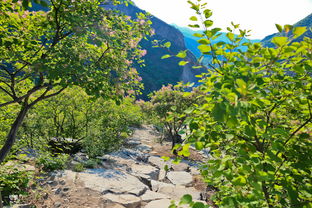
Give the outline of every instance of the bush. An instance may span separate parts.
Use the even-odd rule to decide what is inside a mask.
[[[63,154],[59,154],[55,156],[51,156],[53,155],[47,152],[45,152],[41,154],[36,158],[36,165],[40,167],[42,170],[47,171],[62,170],[66,168],[66,164],[68,160],[69,156],[70,155]]]
[[[312,105],[312,61],[311,38],[305,37],[302,42],[294,42],[293,39],[299,37],[307,30],[303,27],[294,28],[289,25],[282,26],[276,25],[281,34],[271,40],[275,48],[267,48],[258,43],[253,44],[243,41],[249,35],[246,30],[239,29],[239,25],[232,23],[232,28],[228,27],[227,41],[216,43],[211,42],[219,35],[220,28],[214,28],[210,29],[213,23],[210,18],[213,13],[198,1],[194,3],[189,1],[196,13],[202,17],[191,17],[195,21],[199,20],[199,24],[205,25],[205,32],[195,35],[203,38],[198,41],[203,56],[212,56],[213,60],[208,67],[208,72],[202,76],[200,91],[205,95],[204,104],[192,107],[193,116],[186,121],[191,133],[187,140],[188,143],[195,144],[196,149],[210,148],[211,158],[204,166],[201,172],[207,183],[218,190],[212,199],[220,207],[277,207],[312,207],[312,185],[311,178],[312,162],[312,143],[311,139]],[[181,151],[183,155],[188,156],[187,145]],[[246,47],[245,51],[239,49],[240,45]],[[235,35],[236,30],[240,35]]]
[[[28,185],[32,177],[32,174],[28,171],[27,171],[20,169],[13,165],[7,165],[3,166],[0,166],[0,191],[1,191],[4,202],[4,204],[9,204],[9,196],[12,195],[26,195],[27,191]]]
[[[181,143],[182,141],[180,134],[180,131],[184,129],[184,123],[185,119],[189,116],[187,110],[195,104],[199,102],[198,94],[194,91],[190,92],[183,92],[186,90],[185,86],[178,85],[174,87],[171,85],[163,86],[159,91],[155,92],[151,98],[152,107],[151,108],[158,120],[157,124],[160,125],[160,128],[163,128],[164,137],[170,139],[172,142],[172,147],[174,147],[176,143]]]
[[[81,172],[85,170],[84,164],[80,163],[78,163],[74,165],[73,170],[73,171],[77,172]]]

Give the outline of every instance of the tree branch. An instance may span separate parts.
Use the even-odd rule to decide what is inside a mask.
[[[59,94],[67,88],[67,86],[60,89],[60,90],[54,93],[47,95],[45,94],[49,93],[47,92],[51,90],[51,88],[47,88],[45,92],[39,97],[36,100],[29,104],[30,107],[34,106],[37,103],[42,100],[55,96]]]

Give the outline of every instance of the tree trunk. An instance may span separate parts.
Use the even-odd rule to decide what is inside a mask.
[[[5,143],[0,151],[0,164],[2,163],[7,155],[10,151],[15,142],[16,138],[17,132],[23,121],[30,107],[27,103],[24,103],[19,113],[11,127],[11,128],[7,136]]]

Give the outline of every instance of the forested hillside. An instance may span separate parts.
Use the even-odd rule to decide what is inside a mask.
[[[138,8],[129,0],[88,1],[58,0],[0,0],[0,208],[78,207],[133,208],[283,208],[287,207],[312,208],[312,60],[311,15],[294,25],[276,25],[277,33],[268,37],[262,42],[250,40],[250,31],[232,23],[226,28],[228,32],[214,25],[209,5],[200,0],[187,1],[193,15],[187,18],[192,22],[189,26],[198,30],[179,28],[182,32]]]

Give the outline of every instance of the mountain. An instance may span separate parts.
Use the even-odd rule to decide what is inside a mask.
[[[302,41],[304,37],[307,37],[312,38],[312,30],[311,32],[312,26],[312,13],[306,17],[293,25],[295,27],[307,27],[308,29],[308,31],[303,34],[303,35],[299,37],[294,40],[296,42]],[[274,45],[271,41],[273,37],[280,36],[280,34],[279,33],[275,33],[268,36],[267,36],[262,40],[260,41],[262,42],[264,46],[273,47],[274,47]],[[292,34],[291,32],[287,34],[283,33],[281,34],[284,35],[285,35],[289,37],[293,35]]]
[[[138,97],[145,100],[149,97],[147,95],[152,92],[159,89],[164,85],[171,84],[175,84],[180,81],[187,82],[196,82],[198,79],[194,76],[204,72],[199,69],[193,69],[190,64],[183,66],[179,66],[178,64],[181,59],[175,58],[161,59],[162,55],[168,54],[168,51],[162,48],[157,48],[153,47],[152,40],[158,40],[166,42],[169,41],[171,42],[170,52],[176,53],[182,50],[187,50],[187,48],[183,34],[177,29],[154,16],[152,16],[151,19],[152,23],[152,27],[155,31],[155,35],[147,40],[142,40],[140,44],[148,53],[144,56],[145,62],[145,67],[138,68],[138,72],[142,78],[142,82],[144,83],[144,87],[143,94]],[[140,9],[134,5],[129,4],[128,6],[123,5],[119,5],[114,7],[122,12],[127,15],[135,18],[137,13],[146,13],[145,11]],[[196,57],[190,52],[188,52],[186,59],[191,62],[196,62]]]
[[[156,90],[159,90],[163,85],[174,84],[180,81],[187,82],[196,82],[198,79],[194,76],[204,72],[199,69],[193,69],[190,64],[183,66],[177,65],[182,59],[176,58],[161,59],[162,55],[168,54],[168,51],[162,48],[157,48],[153,47],[152,41],[157,40],[165,42],[169,41],[171,44],[170,51],[175,54],[183,50],[187,50],[185,43],[183,34],[177,29],[152,15],[151,19],[152,23],[152,27],[155,31],[155,35],[151,37],[147,40],[143,39],[140,44],[148,53],[143,57],[145,60],[144,67],[136,66],[137,69],[144,85],[144,89],[138,98],[146,100],[148,99],[148,94]],[[145,11],[131,4],[127,6],[123,4],[115,6],[111,5],[103,4],[101,5],[107,9],[116,9],[129,16],[132,18],[136,18],[136,13],[146,13]],[[48,9],[40,5],[33,2],[33,6],[29,11],[37,11],[39,10],[48,11]],[[196,57],[191,52],[187,52],[186,60],[190,62],[196,62]]]
[[[196,41],[200,39],[200,38],[193,36],[194,33],[199,33],[203,32],[199,30],[194,30],[184,27],[183,27],[173,24],[173,26],[183,33],[186,46],[198,59],[201,55],[201,53],[199,49],[197,48],[200,44]],[[226,33],[221,32],[221,34],[219,37],[212,41],[212,43],[220,42],[221,41],[225,42],[229,42],[229,40],[226,36]],[[203,62],[204,64],[211,61],[211,57],[209,56],[205,56]],[[254,39],[246,39],[242,42],[252,41],[250,42],[260,42],[260,40]],[[241,46],[243,47],[238,47],[243,50],[247,47]]]

